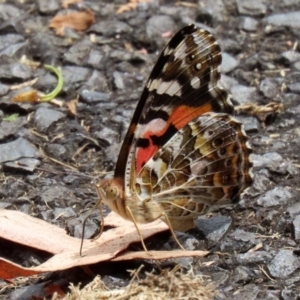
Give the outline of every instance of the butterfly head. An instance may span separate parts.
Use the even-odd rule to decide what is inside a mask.
[[[99,204],[103,202],[105,204],[113,211],[121,215],[122,217],[121,210],[123,209],[121,209],[123,201],[123,186],[121,180],[115,179],[111,179],[113,180],[104,180],[99,182],[95,184],[96,189],[99,199]]]

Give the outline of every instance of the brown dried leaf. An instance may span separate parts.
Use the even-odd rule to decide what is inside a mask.
[[[57,35],[59,35],[63,36],[65,27],[68,27],[73,29],[77,31],[83,31],[90,27],[94,22],[95,24],[95,17],[93,12],[89,10],[86,10],[82,12],[76,12],[64,15],[60,15],[56,16],[50,20],[49,27],[50,28],[54,28],[56,32]]]
[[[30,89],[32,90],[25,91],[18,94],[11,99],[12,102],[32,103],[36,103],[40,101],[40,97],[38,93],[35,89]]]
[[[34,79],[24,82],[23,83],[10,86],[10,90],[16,90],[30,86],[30,87],[34,85],[38,80],[38,78],[34,78]]]
[[[120,6],[116,13],[119,14],[135,9],[136,9],[139,3],[145,3],[153,1],[151,0],[129,0],[129,3],[125,4]]]
[[[266,105],[258,105],[254,103],[245,104],[235,107],[235,111],[239,114],[242,113],[255,116],[262,122],[265,122],[268,116],[276,114],[283,111],[284,107],[282,103],[271,102]]]
[[[136,251],[138,252],[129,251],[125,252],[114,258],[110,260],[113,261],[121,261],[139,259],[161,260],[177,258],[182,257],[188,257],[197,256],[201,257],[205,256],[209,254],[209,251],[204,251],[198,250],[194,251],[186,250],[173,250],[171,251],[148,251],[148,254],[144,251]]]
[[[33,61],[29,59],[28,59],[26,55],[22,55],[21,59],[20,60],[21,63],[25,64],[31,68],[33,69],[37,69],[41,64],[40,62]]]
[[[77,111],[78,97],[77,98],[70,101],[66,103],[66,105],[68,109],[71,114],[71,115],[75,116],[77,115]]]
[[[105,225],[115,226],[115,228],[105,231],[99,239],[95,240],[85,240],[83,246],[83,257],[79,256],[80,239],[70,237],[64,230],[39,219],[30,216],[20,212],[0,209],[0,237],[13,242],[49,252],[54,254],[54,256],[42,264],[36,267],[26,268],[4,259],[0,259],[0,278],[7,279],[11,279],[20,276],[28,276],[44,272],[62,270],[77,266],[87,265],[114,259],[132,243],[140,241],[140,238],[133,223],[124,220],[113,212],[105,220]],[[170,257],[193,256],[201,256],[207,253],[202,251],[155,251],[151,251],[151,256],[144,252],[128,253],[121,255],[118,260],[125,260],[138,258],[157,259],[165,259]],[[168,229],[168,227],[162,221],[158,220],[148,224],[140,224],[139,227],[144,238]]]
[[[63,8],[67,8],[72,4],[80,3],[84,1],[82,0],[62,0],[62,4]]]
[[[217,289],[213,283],[201,274],[194,274],[192,270],[185,272],[176,266],[173,270],[164,269],[159,272],[145,272],[144,276],[139,276],[142,268],[131,272],[132,280],[126,287],[118,287],[114,289],[106,287],[105,283],[101,280],[100,276],[96,276],[92,282],[83,287],[79,286],[70,285],[70,292],[64,298],[53,296],[52,300],[97,299],[106,300],[104,299],[142,300],[186,299],[212,300],[216,299]]]

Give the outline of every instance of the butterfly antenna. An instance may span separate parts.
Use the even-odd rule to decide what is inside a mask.
[[[87,220],[91,214],[95,209],[97,206],[101,206],[100,209],[101,227],[100,232],[96,237],[96,238],[100,237],[103,231],[104,225],[104,220],[102,206],[101,198],[99,197],[98,201],[95,204],[89,212],[87,216],[85,218],[83,222],[82,234],[80,247],[80,251],[79,253],[81,257],[83,257],[82,252],[84,237],[85,231],[85,227]]]

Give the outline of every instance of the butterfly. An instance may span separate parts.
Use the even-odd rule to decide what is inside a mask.
[[[137,223],[147,223],[160,219],[167,223],[175,239],[174,230],[185,231],[195,227],[194,218],[212,210],[235,203],[244,189],[251,185],[252,179],[250,155],[252,151],[246,134],[241,123],[231,116],[234,109],[226,91],[218,85],[220,74],[219,68],[222,60],[220,47],[213,36],[208,31],[198,28],[193,24],[185,27],[173,36],[162,52],[150,75],[137,106],[119,154],[113,179],[103,180],[96,184],[99,201],[124,218],[135,223],[145,251],[147,251]]]

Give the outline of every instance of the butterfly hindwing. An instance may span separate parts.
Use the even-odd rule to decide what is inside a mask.
[[[150,194],[152,199],[158,202],[163,206],[166,213],[170,218],[174,217],[189,218],[204,213],[207,209],[232,203],[234,199],[238,197],[241,191],[251,183],[252,179],[249,171],[251,164],[249,157],[251,150],[247,142],[247,137],[238,121],[228,115],[211,113],[206,113],[193,120],[175,134],[143,167],[137,177],[141,199],[146,199]]]

